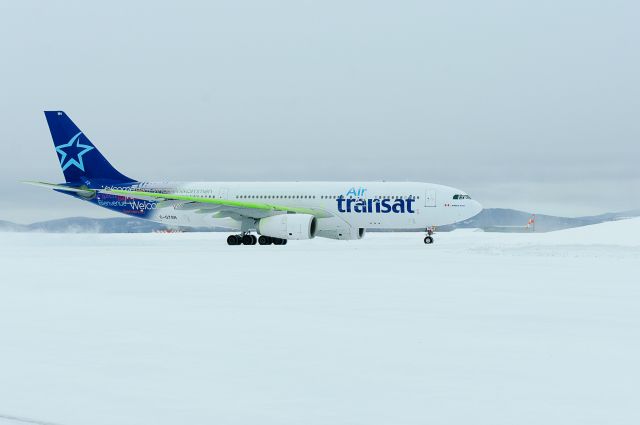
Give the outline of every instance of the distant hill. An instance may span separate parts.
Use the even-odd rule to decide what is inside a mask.
[[[72,217],[60,219],[33,223],[28,225],[24,225],[0,220],[0,232],[35,232],[58,233],[147,233],[177,229],[134,217],[121,217],[100,219],[83,217]],[[515,232],[524,231],[527,223],[532,214],[527,212],[509,209],[495,208],[488,208],[473,218],[453,225],[439,227],[437,231],[449,231],[461,228],[480,228],[486,231],[509,232]],[[640,217],[640,210],[572,218],[536,214],[535,232],[545,232],[588,225],[631,217]],[[181,230],[192,232],[197,231],[210,232],[224,229],[195,228],[182,228]]]
[[[5,232],[17,232],[28,231],[28,226],[23,225],[14,223],[8,221],[0,220],[0,231]]]
[[[73,217],[61,219],[34,223],[29,225],[29,231],[45,232],[52,233],[149,233],[155,231],[165,230],[167,227],[163,225],[149,221],[136,218],[122,217],[101,219],[97,219],[84,217]]]
[[[490,208],[484,210],[476,216],[468,220],[452,225],[438,227],[438,231],[448,231],[460,228],[480,228],[486,231],[508,232],[519,231],[523,231],[528,221],[532,217],[532,213],[517,210],[497,208]],[[640,210],[632,210],[623,212],[602,214],[602,215],[578,217],[562,217],[539,214],[535,214],[535,232],[545,232],[594,224],[626,218],[640,216]]]
[[[122,217],[101,219],[82,217],[71,217],[67,218],[40,222],[24,225],[17,224],[6,221],[0,221],[0,231],[11,232],[34,232],[57,233],[150,233],[156,231],[168,230],[168,227],[160,224],[136,218]]]

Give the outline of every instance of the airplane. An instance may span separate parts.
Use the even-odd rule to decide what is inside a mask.
[[[342,240],[358,240],[364,237],[367,229],[426,230],[425,244],[434,243],[433,231],[435,227],[466,220],[476,215],[482,210],[482,206],[464,191],[443,185],[414,182],[150,182],[134,180],[117,171],[63,111],[44,111],[65,181],[59,184],[31,181],[26,183],[48,188],[113,211],[175,227],[216,227],[239,233],[228,236],[227,245],[285,245],[288,240],[305,240],[318,237]]]

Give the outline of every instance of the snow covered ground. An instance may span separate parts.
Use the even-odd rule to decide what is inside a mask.
[[[66,425],[195,424],[636,424],[640,421],[640,218],[545,234],[503,234],[462,231],[436,235],[436,245],[424,246],[421,234],[368,234],[363,241],[343,242],[320,239],[283,246],[226,247],[223,234],[64,235],[0,233],[0,424],[21,423],[7,417]]]

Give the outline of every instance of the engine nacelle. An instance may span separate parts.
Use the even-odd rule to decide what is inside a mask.
[[[304,239],[310,239],[315,237],[317,221],[314,216],[307,214],[281,214],[260,219],[257,226],[257,231],[262,235],[283,239],[299,240]]]
[[[365,236],[366,229],[362,228],[355,228],[350,226],[342,220],[336,217],[318,219],[318,222],[316,236],[333,239],[344,240],[356,240],[361,239]]]

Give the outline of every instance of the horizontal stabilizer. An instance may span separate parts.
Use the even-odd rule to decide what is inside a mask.
[[[61,191],[77,193],[84,197],[90,197],[95,195],[97,191],[89,189],[85,187],[73,187],[60,184],[48,183],[44,182],[28,181],[23,181],[22,183]]]

